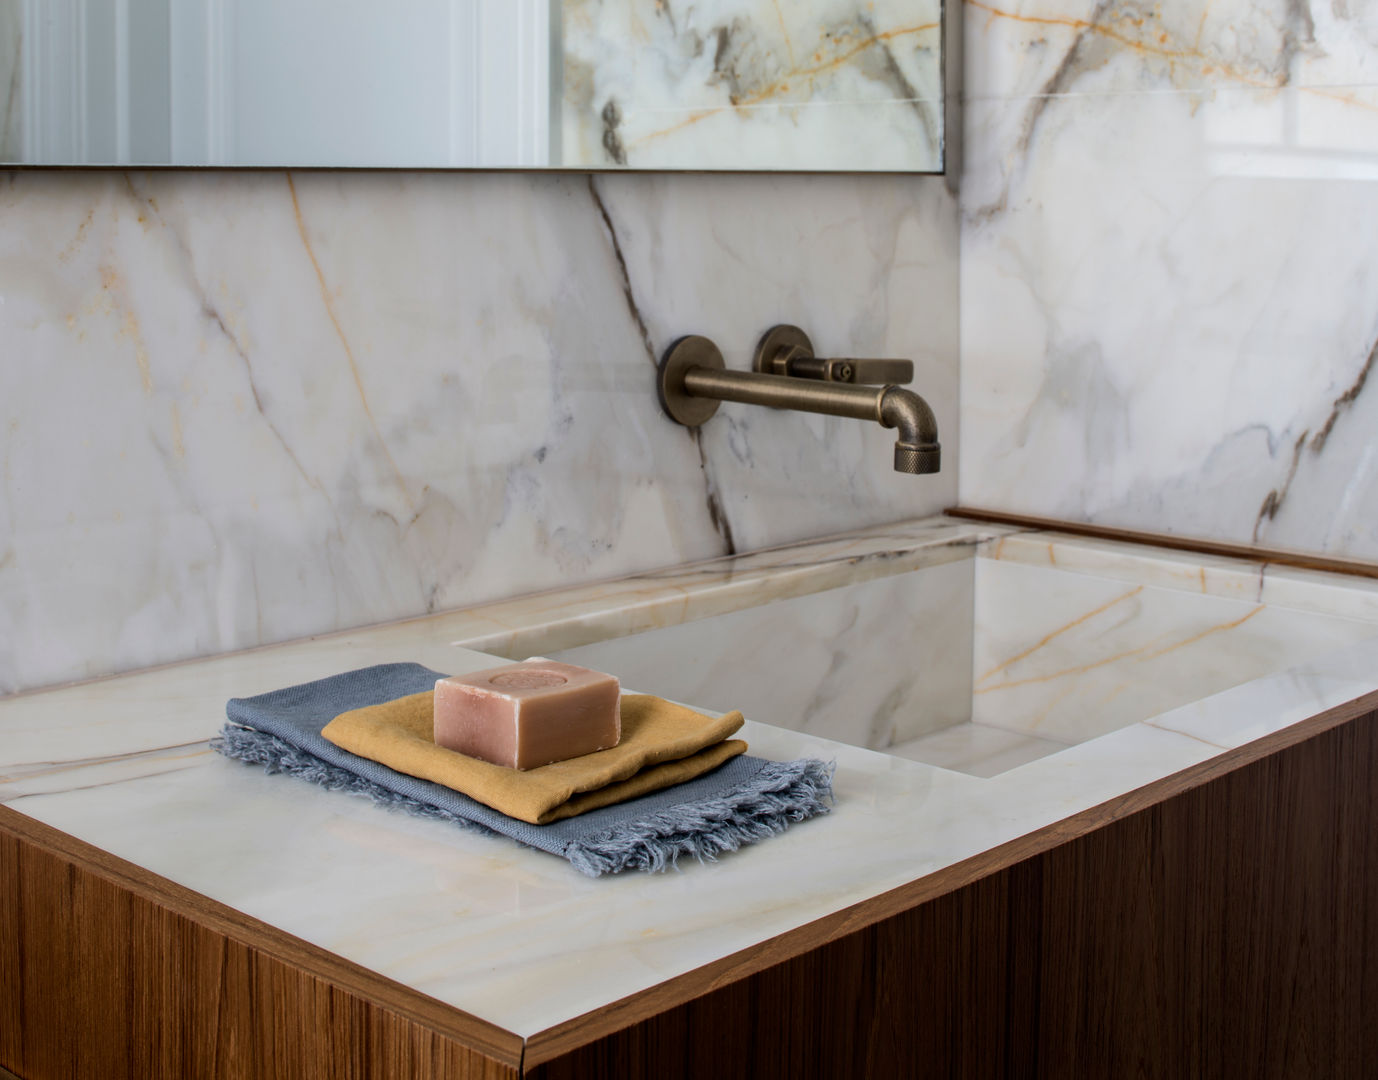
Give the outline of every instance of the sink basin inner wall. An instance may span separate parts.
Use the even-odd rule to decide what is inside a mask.
[[[979,775],[991,775],[1376,635],[1378,623],[1171,587],[995,558],[983,547],[973,557],[553,653],[554,658],[616,673],[626,686],[718,710],[741,709],[748,718]]]
[[[714,710],[740,709],[750,719],[879,750],[971,719],[975,559],[968,557],[956,561],[554,653],[551,658],[617,674],[624,686]]]

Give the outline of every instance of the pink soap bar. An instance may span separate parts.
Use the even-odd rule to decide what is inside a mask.
[[[620,738],[620,689],[617,677],[574,665],[550,661],[529,661],[438,680],[435,691],[433,736],[435,744],[500,766],[527,769],[617,746]]]

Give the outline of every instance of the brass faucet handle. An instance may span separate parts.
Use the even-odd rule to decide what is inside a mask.
[[[809,338],[800,328],[782,323],[768,330],[758,343],[754,358],[753,370],[762,373],[858,385],[892,385],[908,383],[914,379],[914,365],[910,360],[836,358],[829,359],[816,356]]]
[[[826,361],[831,369],[829,380],[857,384],[880,385],[894,385],[910,383],[914,377],[914,366],[912,361],[905,359],[851,359],[843,358]]]

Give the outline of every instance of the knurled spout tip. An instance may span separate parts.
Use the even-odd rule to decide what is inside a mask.
[[[896,443],[894,453],[894,467],[897,472],[912,475],[934,474],[940,472],[941,449],[939,444],[908,445],[901,443]]]
[[[891,386],[885,389],[880,400],[880,422],[884,427],[896,429],[897,436],[894,454],[894,467],[898,472],[913,475],[938,473],[940,466],[940,448],[937,423],[933,411],[920,395],[901,387]]]

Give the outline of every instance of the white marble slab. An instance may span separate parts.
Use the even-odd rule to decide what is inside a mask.
[[[956,208],[941,179],[877,177],[584,177],[395,173],[66,172],[0,173],[0,634],[0,693],[510,597],[940,511],[956,496]],[[915,479],[890,470],[892,437],[877,425],[730,405],[697,435],[662,418],[654,393],[654,359],[676,336],[697,331],[718,339],[732,365],[746,368],[757,335],[776,321],[804,322],[821,349],[913,357],[948,444],[943,474]]]
[[[941,16],[940,0],[794,0],[786,5],[768,0],[704,0],[686,5],[651,0],[563,0],[560,163],[566,166],[701,169],[803,169],[821,171],[939,171],[943,166]]]
[[[203,743],[221,724],[225,699],[368,664],[407,659],[451,671],[476,670],[492,658],[450,644],[463,617],[442,615],[0,700],[0,802],[521,1035],[531,1034],[975,854],[1326,709],[1378,690],[1378,641],[1361,642],[983,779],[750,721],[743,730],[755,753],[779,759],[812,755],[838,761],[836,811],[711,866],[690,864],[677,873],[584,879],[556,858],[372,806],[364,800],[261,772],[210,754]],[[669,612],[693,586],[649,586],[646,602]],[[952,564],[947,525],[930,534],[939,571]],[[799,568],[780,552],[788,585],[797,594]],[[702,570],[708,589],[731,572]],[[838,569],[825,559],[815,572],[825,580]],[[620,625],[626,613],[613,609],[609,625]]]
[[[1124,6],[1081,0],[966,0],[962,275],[962,501],[969,506],[1378,560],[1378,379],[1372,377],[1378,341],[1378,198],[1378,44],[1371,3],[1208,2]]]

